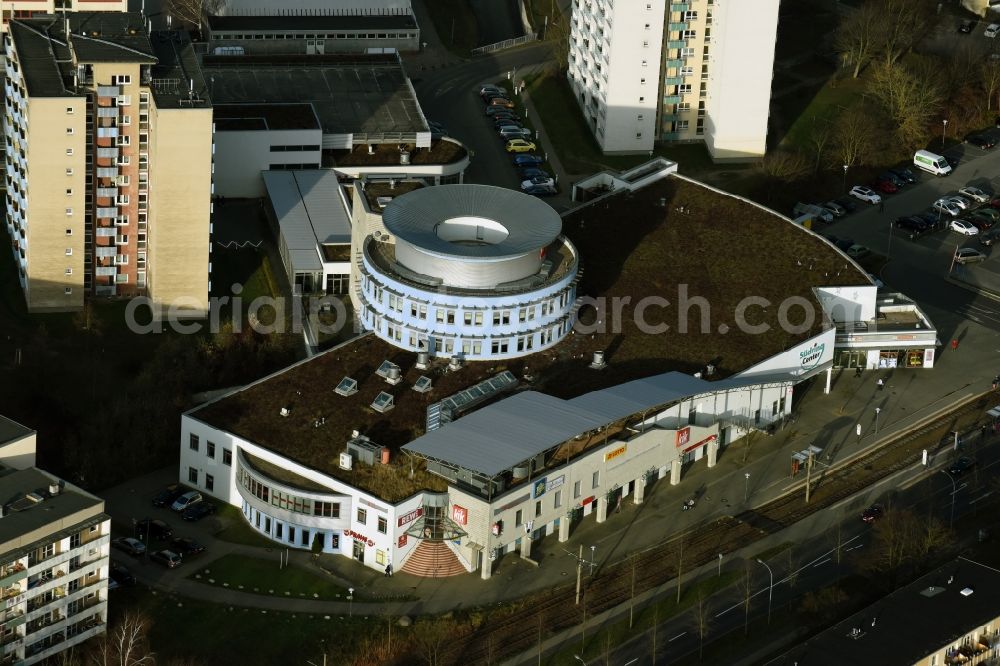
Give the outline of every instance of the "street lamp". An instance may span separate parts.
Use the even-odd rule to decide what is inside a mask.
[[[587,666],[586,662],[578,655],[574,654],[574,658],[577,660],[582,664],[584,664],[584,666]]]
[[[593,575],[593,571],[595,564],[595,557],[596,545],[591,545],[590,548],[591,552],[590,571],[591,576]]]
[[[773,572],[769,566],[762,559],[758,558],[756,561],[767,569],[769,573],[770,579],[769,589],[768,604],[768,613],[767,620],[768,624],[770,623],[773,592]]]
[[[349,596],[348,595],[349,605],[349,616],[352,617],[353,615],[353,596],[354,588],[350,587],[352,588],[348,588]]]
[[[950,515],[949,530],[953,527],[955,500],[957,493],[957,489],[955,480],[949,472],[940,468],[939,472],[946,475],[946,476],[952,484],[953,490],[951,497],[951,511]]]
[[[943,127],[942,134],[942,148],[944,148],[946,137],[946,128],[948,123],[948,119],[943,119],[942,122]]]
[[[745,502],[749,501],[748,500],[749,492],[749,485],[750,473],[746,471],[745,476]]]
[[[878,430],[878,420],[881,409],[880,407],[876,407],[875,410],[875,433],[877,436]]]
[[[843,167],[843,190],[847,191],[846,190],[846,177],[849,166],[848,164],[844,164]]]

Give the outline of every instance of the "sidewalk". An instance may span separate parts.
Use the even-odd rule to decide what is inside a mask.
[[[823,395],[823,377],[817,378],[797,406],[798,420],[772,436],[758,434],[744,464],[744,443],[736,442],[721,453],[717,467],[710,470],[700,461],[692,466],[677,487],[660,482],[651,487],[643,506],[628,501],[602,525],[590,517],[575,526],[567,543],[559,543],[553,534],[533,546],[532,557],[540,563],[536,567],[509,553],[497,563],[492,579],[484,582],[477,573],[443,579],[425,579],[397,573],[390,579],[343,556],[321,555],[320,564],[344,586],[353,586],[363,597],[392,598],[408,596],[416,600],[379,603],[354,602],[354,613],[412,615],[502,604],[555,585],[570,584],[576,572],[575,556],[581,543],[589,560],[591,545],[598,566],[619,561],[630,552],[654,546],[671,535],[696,528],[698,524],[767,502],[803,482],[789,477],[791,454],[813,443],[823,449],[822,462],[830,451],[834,465],[960,399],[983,391],[995,375],[992,348],[975,340],[993,338],[993,333],[972,325],[959,351],[942,351],[934,370],[867,371],[855,379],[853,370],[836,372],[830,395]],[[149,565],[135,572],[140,580],[175,593],[217,603],[308,613],[344,613],[349,605],[344,601],[315,601],[268,597],[215,588],[184,578],[194,572],[194,566],[169,572]],[[107,491],[107,510],[119,524],[129,524],[131,518],[154,514],[148,500],[158,486],[176,478],[176,468],[169,468]],[[274,558],[278,549],[244,546],[213,539],[210,519],[178,530],[205,542],[209,551],[197,567],[209,566],[212,559],[232,552]],[[291,561],[295,566],[313,567],[310,553],[292,550]],[[701,497],[693,510],[681,512],[680,505],[697,491]],[[878,438],[874,434],[874,406],[881,407]],[[875,384],[878,377],[886,379],[886,389],[880,392]],[[855,436],[856,424],[862,424],[862,438]],[[858,506],[871,500],[867,495],[856,500]]]

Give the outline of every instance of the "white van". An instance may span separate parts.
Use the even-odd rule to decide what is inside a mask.
[[[938,175],[946,175],[953,170],[945,157],[925,150],[918,150],[914,155],[913,162],[914,166],[925,171]]]

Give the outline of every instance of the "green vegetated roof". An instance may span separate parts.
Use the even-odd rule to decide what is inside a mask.
[[[606,330],[575,332],[549,350],[504,362],[467,362],[461,370],[448,371],[446,359],[434,360],[428,371],[415,368],[416,356],[368,334],[291,367],[195,411],[191,416],[394,502],[425,488],[444,489],[444,481],[415,463],[411,477],[411,462],[398,448],[424,433],[427,406],[504,370],[511,370],[524,387],[566,398],[668,371],[699,372],[712,362],[716,380],[740,372],[820,332],[824,324],[813,287],[871,285],[867,276],[824,240],[764,208],[677,177],[670,177],[636,192],[622,192],[583,207],[564,217],[563,232],[575,243],[583,259],[584,277],[578,294],[609,298],[606,313],[587,305],[579,312],[584,326],[602,321]],[[338,459],[354,429],[393,451],[390,465],[356,465],[351,472],[339,469]],[[786,333],[778,323],[778,303],[790,296],[799,296],[815,308],[815,319],[806,332]],[[709,305],[710,332],[702,334],[699,309],[692,305],[688,332],[678,329],[678,285],[687,285],[688,299],[703,298]],[[742,298],[760,296],[775,304],[765,309],[752,307],[746,318],[753,324],[769,324],[769,332],[755,335],[738,331],[733,315]],[[641,333],[632,316],[634,305],[649,295],[667,299],[669,307],[650,307],[646,318],[651,324],[666,323],[670,330],[657,334]],[[403,381],[394,387],[375,373],[385,359],[401,366]],[[395,407],[384,414],[369,407],[382,390],[394,396]],[[344,398],[333,390],[345,375],[358,381],[358,393]],[[622,309],[621,327],[613,327],[611,298],[631,299]],[[608,367],[599,371],[588,368],[594,351],[605,351]],[[432,378],[433,389],[421,394],[410,388],[422,374]],[[726,334],[718,333],[721,323],[730,328]],[[282,407],[289,408],[289,416],[279,414]],[[798,322],[795,308],[788,318]]]

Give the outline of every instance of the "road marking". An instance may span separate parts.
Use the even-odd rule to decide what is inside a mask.
[[[683,632],[668,640],[670,641],[667,642],[672,642],[684,636],[688,632]],[[633,662],[628,662],[631,663]]]
[[[977,498],[973,499],[969,501],[969,504],[973,504],[992,495],[992,491],[990,491]]]
[[[638,658],[635,658],[625,664],[624,666],[630,666],[635,663],[638,662]]]
[[[831,559],[833,559],[828,557],[823,560],[813,565],[813,569],[820,566],[826,563],[831,561]]]
[[[846,548],[845,552],[849,552],[852,550],[863,548],[864,544],[860,544],[847,549]]]

